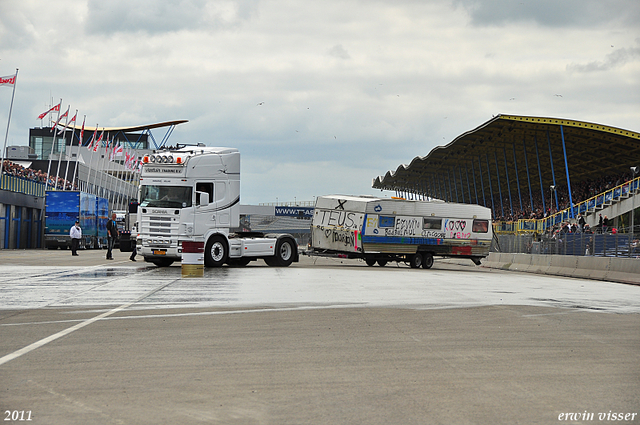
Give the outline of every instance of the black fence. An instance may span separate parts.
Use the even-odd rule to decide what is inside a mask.
[[[601,234],[583,233],[559,233],[554,237],[537,239],[532,235],[496,235],[492,244],[491,252],[537,254],[560,255],[615,257],[640,258],[640,242],[637,238],[633,239],[630,233],[605,233]]]

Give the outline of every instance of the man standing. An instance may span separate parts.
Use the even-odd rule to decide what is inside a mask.
[[[79,243],[82,237],[82,231],[78,220],[76,220],[75,225],[71,227],[70,231],[72,256],[78,256],[77,252],[78,246],[79,248]]]
[[[106,256],[106,260],[113,260],[112,254],[112,250],[116,240],[118,236],[118,233],[116,221],[116,214],[112,213],[111,219],[107,223],[108,248]]]

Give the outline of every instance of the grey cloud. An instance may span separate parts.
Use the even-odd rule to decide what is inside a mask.
[[[344,47],[340,44],[338,44],[329,49],[328,52],[329,55],[335,57],[342,59],[350,59],[351,57]]]
[[[583,72],[606,71],[616,67],[622,66],[627,63],[640,59],[640,47],[636,47],[634,48],[624,48],[618,49],[606,56],[604,61],[595,61],[585,64],[571,64],[567,66],[567,71]]]
[[[516,22],[527,21],[550,27],[567,27],[593,25],[618,20],[632,27],[640,27],[640,3],[636,0],[610,0],[605,2],[598,0],[524,0],[517,1],[508,0],[452,0],[455,7],[461,6],[470,14],[473,25],[482,26],[502,25]]]
[[[230,0],[213,2],[205,0],[138,0],[134,1],[126,0],[88,0],[88,16],[85,24],[88,33],[138,32],[143,31],[151,34],[187,30],[200,29],[213,30],[238,26],[250,18],[255,12],[258,0]]]

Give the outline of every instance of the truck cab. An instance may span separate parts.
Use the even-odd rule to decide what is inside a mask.
[[[287,266],[298,259],[297,245],[294,238],[288,234],[268,235],[253,233],[231,233],[229,229],[239,227],[240,178],[240,152],[235,148],[191,147],[186,146],[180,149],[159,151],[144,157],[140,181],[137,250],[145,259],[159,266],[167,266],[182,258],[182,245],[183,241],[202,242],[205,246],[205,266],[218,267],[224,264],[245,265],[250,261],[262,258],[270,265]]]

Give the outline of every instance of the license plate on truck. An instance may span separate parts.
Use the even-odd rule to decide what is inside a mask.
[[[164,250],[155,250],[153,251],[154,255],[166,255],[166,251]]]

